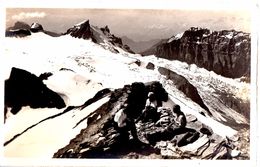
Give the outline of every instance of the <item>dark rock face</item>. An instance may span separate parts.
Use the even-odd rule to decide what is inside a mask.
[[[191,28],[183,33],[182,37],[170,40],[162,43],[153,48],[142,53],[143,55],[154,54],[161,58],[165,58],[171,60],[177,60],[185,62],[189,64],[195,64],[200,67],[204,68],[210,71],[213,71],[223,76],[233,78],[238,78],[244,76],[250,78],[250,63],[251,41],[250,34],[239,31],[231,30],[229,31],[227,30],[210,32],[208,29]]]
[[[14,26],[7,28],[7,31],[11,30],[20,29],[25,29],[29,30],[30,28],[30,27],[27,23],[18,21],[14,24]]]
[[[99,44],[104,42],[104,39],[102,39],[101,35],[105,36],[112,45],[117,46],[131,53],[134,53],[130,48],[129,46],[123,44],[121,38],[114,36],[116,35],[111,34],[109,29],[107,25],[103,28],[99,28],[95,27],[95,28],[90,25],[89,20],[87,20],[67,30],[67,32],[63,34],[65,35],[69,34],[72,36],[78,38],[86,39],[90,39],[94,42]],[[113,50],[116,52],[119,52],[115,50]]]
[[[8,37],[23,37],[31,35],[31,32],[29,30],[25,29],[18,29],[14,30],[10,30],[5,32],[5,36]]]
[[[41,78],[36,76],[27,71],[13,67],[10,75],[9,79],[5,81],[5,107],[12,107],[11,111],[13,114],[17,114],[20,109],[24,106],[29,106],[33,108],[45,108],[43,107],[53,108],[55,107],[60,109],[61,108],[65,107],[65,104],[63,99],[55,92],[46,87],[46,86],[42,81],[42,79],[46,79],[49,77],[47,76],[43,77],[44,75],[41,76],[44,78]]]
[[[34,33],[39,32],[43,32],[44,30],[42,25],[38,23],[32,23],[31,28],[30,26],[30,31]]]
[[[168,69],[163,67],[159,67],[158,71],[168,79],[172,81],[176,87],[178,89],[183,92],[186,96],[192,99],[192,101],[196,102],[198,104],[204,109],[206,110],[209,115],[211,115],[211,114],[208,108],[204,103],[197,90],[186,78]]]
[[[94,43],[95,41],[96,43],[96,39],[93,38],[93,34],[91,30],[90,23],[89,25],[89,20],[88,20],[83,23],[79,25],[77,25],[67,30],[67,33],[66,31],[65,35],[68,34],[69,34],[74,37],[79,38],[88,39],[92,39]]]

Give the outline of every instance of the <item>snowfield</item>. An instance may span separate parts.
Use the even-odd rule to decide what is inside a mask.
[[[28,71],[38,76],[42,73],[47,72],[54,73],[44,83],[51,89],[60,94],[67,104],[75,106],[81,105],[90,98],[94,96],[96,92],[104,88],[120,88],[135,81],[146,82],[157,80],[161,82],[170,95],[170,99],[175,103],[180,105],[182,111],[186,114],[191,114],[197,117],[199,121],[211,127],[215,133],[223,137],[228,136],[233,136],[237,131],[219,122],[226,121],[222,114],[218,113],[218,108],[238,122],[236,123],[249,123],[243,116],[232,109],[224,105],[222,101],[214,95],[215,90],[227,92],[244,101],[249,101],[250,89],[250,85],[238,80],[226,78],[196,66],[177,61],[173,61],[157,58],[153,55],[145,57],[141,57],[140,55],[127,53],[117,46],[116,48],[120,53],[114,53],[104,48],[116,47],[106,42],[100,45],[96,44],[89,40],[74,38],[69,35],[58,37],[52,37],[40,32],[24,38],[4,38],[4,60],[2,69],[3,79],[8,79],[12,67],[20,68]],[[6,122],[4,125],[4,142],[8,141],[16,135],[22,132],[32,125],[37,124],[4,147],[4,156],[9,157],[22,157],[51,158],[54,152],[65,145],[80,132],[80,130],[87,127],[86,119],[74,128],[75,124],[108,100],[108,96],[81,110],[76,109],[57,117],[38,123],[48,117],[62,112],[65,109],[32,109],[25,107],[16,115],[9,114]],[[202,116],[199,112],[204,110],[200,106],[192,101],[169,81],[158,72],[158,67],[166,67],[180,75],[184,76],[187,80],[197,88],[200,95],[213,114],[213,118]],[[156,67],[153,71],[145,68],[146,64],[150,62],[154,63]],[[135,63],[138,61],[142,62],[140,66]],[[61,67],[67,70],[60,71]]]

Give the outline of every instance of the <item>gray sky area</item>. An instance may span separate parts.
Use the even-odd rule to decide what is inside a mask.
[[[186,30],[193,26],[198,27],[207,28],[214,30],[232,29],[250,32],[250,13],[246,11],[240,11],[216,10],[212,11],[208,10],[176,10],[178,9],[167,10],[155,9],[157,10],[145,9],[79,9],[43,8],[6,8],[6,27],[10,27],[17,21],[23,21],[29,24],[36,22],[42,24],[45,30],[57,32],[64,32],[69,28],[82,21],[89,19],[91,24],[100,27],[107,25],[112,33],[118,36],[123,36],[125,35],[134,40],[139,41],[162,38],[168,38]]]

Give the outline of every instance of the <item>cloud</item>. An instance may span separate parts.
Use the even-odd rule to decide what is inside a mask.
[[[20,13],[12,16],[13,21],[14,20],[19,20],[31,18],[43,18],[47,15],[46,14],[45,12],[22,12]]]

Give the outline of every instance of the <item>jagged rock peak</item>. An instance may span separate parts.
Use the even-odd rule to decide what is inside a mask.
[[[123,44],[121,38],[114,36],[116,35],[111,34],[109,29],[107,25],[105,27],[101,28],[100,28],[96,26],[90,25],[90,21],[89,20],[85,20],[75,25],[72,28],[68,29],[66,33],[63,34],[66,35],[71,35],[72,37],[86,39],[90,39],[95,43],[101,44],[102,43],[107,43],[104,41],[107,41],[114,46],[119,47],[126,51],[130,53],[134,53],[129,47],[129,46]],[[113,52],[117,53],[119,52],[116,48],[110,47],[110,50]]]
[[[230,30],[212,31],[206,28],[192,27],[190,29],[185,31],[182,37],[182,38],[189,37],[189,39],[193,40],[194,41],[200,41],[207,37],[208,36],[214,35],[222,38],[226,38],[230,39],[240,37],[238,36],[242,36],[249,37],[250,35],[250,34],[245,32],[233,30],[234,29]]]
[[[90,25],[89,20],[85,20],[75,25],[77,27],[86,27],[84,26],[89,27],[90,27]]]
[[[35,33],[38,32],[43,32],[44,30],[42,25],[38,23],[32,23],[31,28],[30,26],[30,31]]]
[[[105,34],[110,34],[110,31],[107,25],[103,28],[101,28],[101,31]]]
[[[89,21],[90,20],[84,20],[84,21],[67,30],[67,33],[66,31],[65,35],[69,34],[73,37],[87,39],[92,39],[93,42],[97,42],[95,38],[93,36],[93,32],[91,31],[91,27]]]

